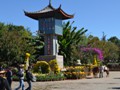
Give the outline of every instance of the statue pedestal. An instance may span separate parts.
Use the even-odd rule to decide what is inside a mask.
[[[58,64],[61,69],[63,68],[63,56],[61,55],[46,55],[42,56],[39,56],[38,60],[39,59],[41,61],[45,61],[49,62],[51,60],[56,59]]]

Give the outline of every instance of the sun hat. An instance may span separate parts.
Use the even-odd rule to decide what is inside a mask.
[[[19,65],[22,69],[24,66],[24,64]]]
[[[4,71],[3,69],[1,72],[0,70],[0,74],[2,74],[6,73],[5,69]]]

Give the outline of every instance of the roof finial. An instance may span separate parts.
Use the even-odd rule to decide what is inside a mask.
[[[51,5],[51,0],[49,0],[49,5]]]

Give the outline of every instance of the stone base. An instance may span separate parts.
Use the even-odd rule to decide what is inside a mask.
[[[43,56],[39,56],[39,60],[41,61],[45,61],[49,62],[51,60],[56,59],[58,64],[61,69],[63,68],[63,56],[61,55],[45,55]]]

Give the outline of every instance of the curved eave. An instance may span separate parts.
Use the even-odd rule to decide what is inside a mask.
[[[27,16],[33,19],[38,20],[41,18],[48,18],[53,17],[53,14],[51,12],[41,13],[34,13],[24,12],[26,16]]]
[[[41,18],[49,18],[53,17],[57,19],[63,19],[61,20],[70,19],[74,17],[74,15],[70,15],[66,13],[60,8],[57,9],[52,11],[51,11],[43,13],[33,13],[35,12],[31,13],[33,12],[28,12],[24,11],[25,15],[33,19],[38,20]]]
[[[70,19],[74,17],[74,15],[70,15],[66,13],[60,8],[58,8],[57,11],[59,13],[63,16],[63,19]]]

